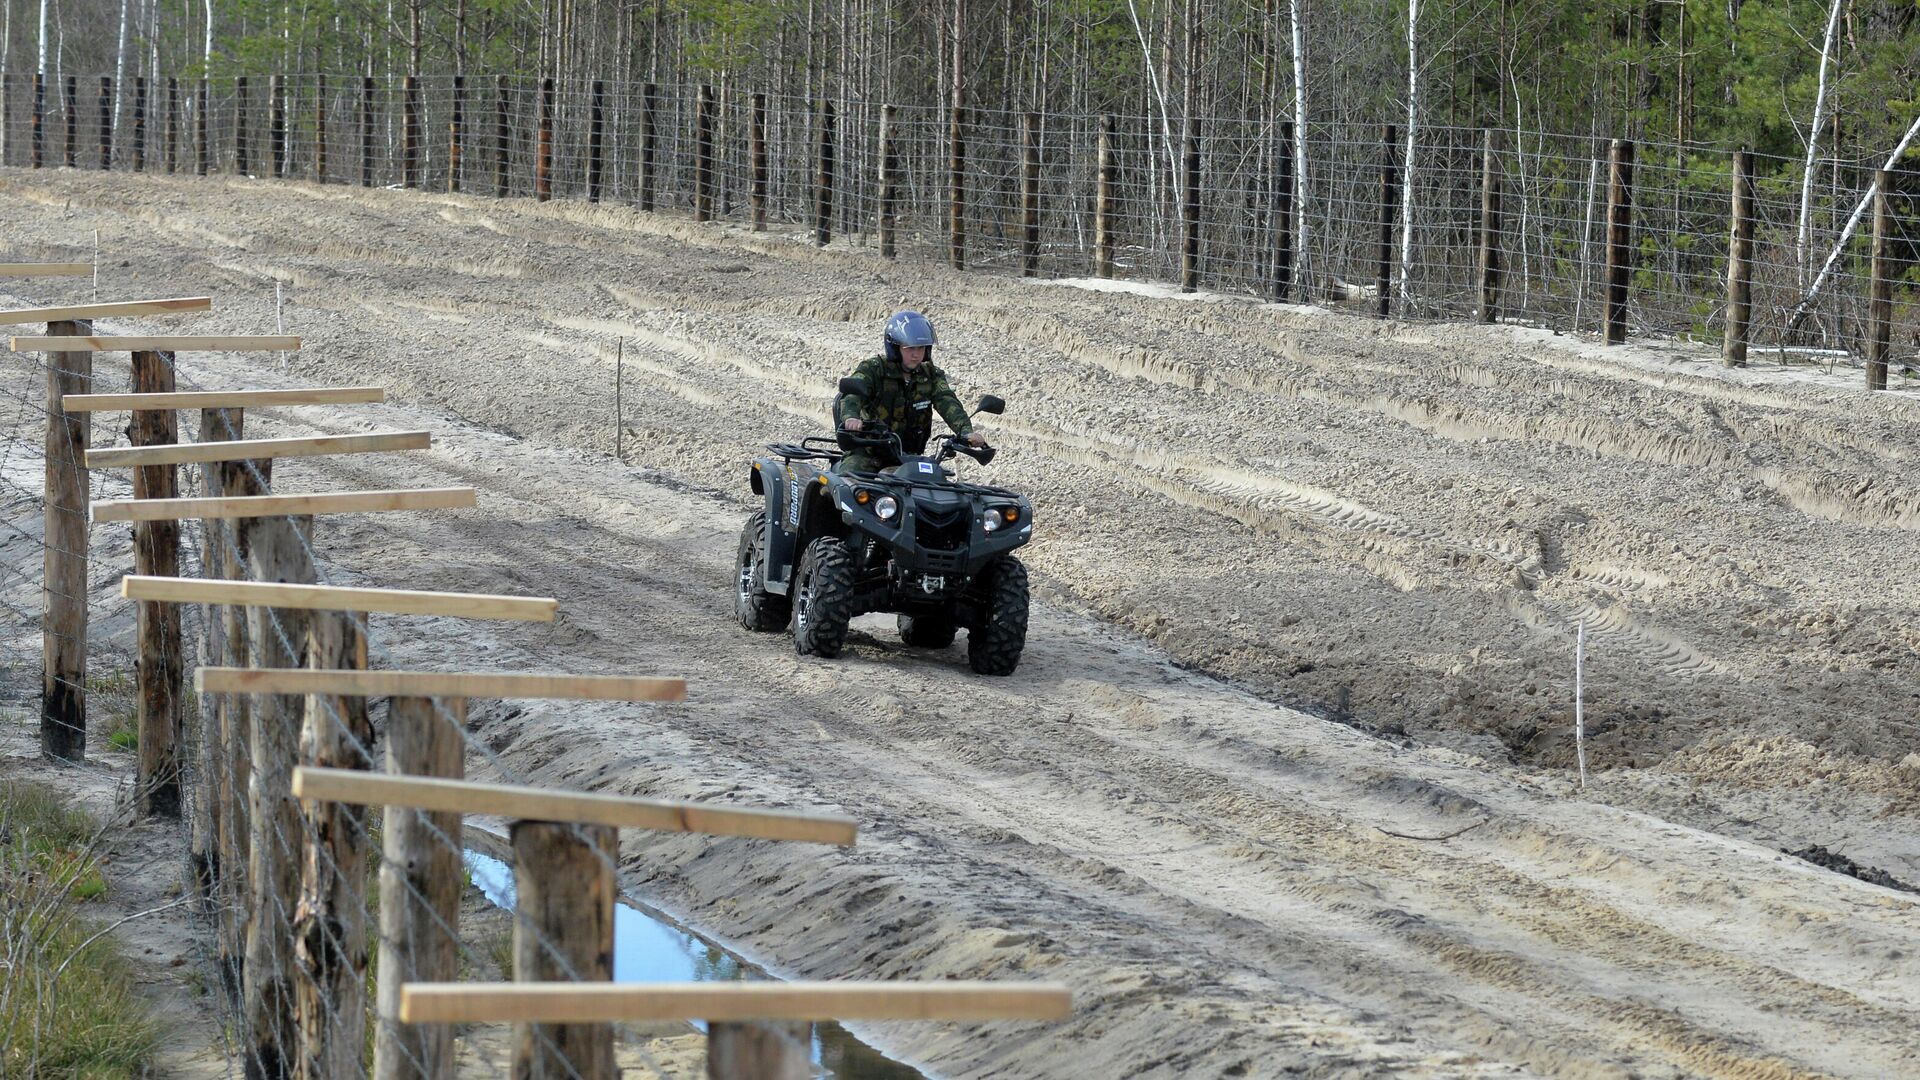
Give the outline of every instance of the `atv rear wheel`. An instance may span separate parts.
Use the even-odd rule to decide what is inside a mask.
[[[752,515],[743,528],[738,549],[736,567],[736,615],[741,625],[750,631],[773,632],[786,628],[791,614],[791,604],[788,597],[765,591],[765,557],[764,553],[765,513],[761,511]]]
[[[953,644],[956,636],[956,624],[950,616],[937,616],[933,615],[913,616],[901,614],[897,618],[897,625],[903,642],[909,646],[933,649],[944,649]]]
[[[852,555],[842,541],[833,537],[820,537],[811,542],[804,551],[795,576],[792,595],[792,630],[797,653],[830,658],[837,656],[844,644],[852,612],[853,584]]]
[[[969,630],[968,651],[970,665],[975,673],[998,676],[1011,675],[1019,663],[1024,646],[1029,614],[1029,588],[1026,567],[1016,558],[1009,555],[996,559],[984,568],[975,586],[983,599],[980,624]]]

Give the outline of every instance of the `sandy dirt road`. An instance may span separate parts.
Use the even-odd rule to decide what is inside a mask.
[[[1725,377],[1677,349],[1601,350],[1512,329],[1383,325],[1298,309],[1181,301],[971,276],[601,209],[286,185],[0,172],[0,212],[17,257],[70,253],[101,229],[104,295],[217,293],[221,309],[180,331],[268,329],[277,279],[308,349],[288,361],[189,358],[203,385],[383,382],[390,406],[263,414],[259,434],[430,427],[432,453],[292,463],[275,475],[283,490],[475,483],[479,511],[326,521],[320,536],[335,581],[556,595],[563,613],[554,626],[500,630],[396,619],[381,637],[388,663],[686,673],[696,692],[675,708],[476,707],[474,769],[587,788],[840,809],[864,823],[855,852],[628,838],[628,884],[784,975],[1066,978],[1082,1004],[1068,1025],[876,1028],[881,1044],[941,1075],[1899,1076],[1920,1072],[1920,904],[1782,855],[1777,848],[1821,842],[1908,879],[1920,876],[1920,652],[1914,402],[1766,368]],[[1040,593],[1026,663],[1006,681],[970,676],[960,653],[907,650],[883,618],[864,619],[842,661],[816,662],[731,623],[728,578],[754,448],[821,428],[832,380],[868,351],[886,312],[909,303],[933,314],[961,392],[1007,396],[996,479],[1032,492],[1040,512],[1031,561]],[[1582,797],[1569,781],[1571,627],[1586,621],[1597,778]],[[625,338],[628,464],[612,459],[615,340]],[[7,368],[15,431],[35,373]],[[33,628],[15,627],[8,654],[25,656]]]

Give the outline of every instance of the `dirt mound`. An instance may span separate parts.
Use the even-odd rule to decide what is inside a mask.
[[[1909,893],[1920,893],[1920,887],[1900,881],[1883,870],[1858,864],[1845,856],[1819,845],[1815,845],[1798,850],[1784,851],[1789,855],[1800,858],[1833,871],[1870,883]]]

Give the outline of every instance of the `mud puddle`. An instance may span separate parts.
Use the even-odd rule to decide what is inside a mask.
[[[683,928],[664,915],[623,900],[615,908],[614,951],[614,982],[688,982],[766,980],[773,978],[762,969]],[[920,1071],[886,1057],[835,1022],[813,1024],[812,1058],[819,1075],[846,1080],[928,1080]],[[473,881],[490,902],[505,910],[512,910],[515,901],[512,869],[499,859],[468,849],[464,861]],[[694,1025],[704,1031],[704,1023],[696,1021]]]

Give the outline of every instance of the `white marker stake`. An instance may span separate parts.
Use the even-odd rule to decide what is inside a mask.
[[[93,233],[93,267],[92,298],[94,302],[98,302],[99,256],[99,230],[95,229]]]
[[[1576,733],[1576,741],[1579,785],[1583,791],[1586,783],[1586,758],[1584,746],[1583,683],[1585,631],[1583,618],[1578,622],[1576,644],[1575,698],[1574,704]]]
[[[284,336],[283,299],[283,283],[277,278],[275,283],[276,297],[276,334]],[[279,355],[279,366],[281,371],[285,372],[287,365],[287,355],[283,350]]]

